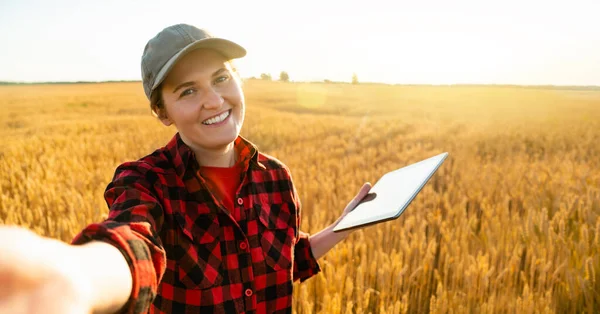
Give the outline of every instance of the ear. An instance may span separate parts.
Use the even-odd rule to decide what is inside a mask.
[[[172,123],[172,121],[167,117],[163,118],[160,118],[160,121],[166,126],[170,126]]]
[[[168,116],[166,110],[163,108],[156,108],[156,107],[152,110],[154,114],[165,126],[169,126],[173,124],[173,123]]]

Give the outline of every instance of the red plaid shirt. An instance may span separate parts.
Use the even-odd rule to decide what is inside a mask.
[[[259,152],[254,145],[240,136],[235,140],[235,151],[243,168],[241,182],[235,197],[236,205],[231,213],[208,188],[205,181],[199,174],[199,167],[193,152],[181,139],[178,132],[166,146],[139,160],[124,163],[117,167],[113,181],[106,187],[105,198],[109,207],[109,216],[105,221],[89,225],[73,239],[72,244],[81,244],[93,240],[107,241],[120,249],[129,264],[133,279],[131,298],[123,311],[128,313],[291,313],[293,281],[304,281],[321,271],[320,266],[312,254],[307,234],[299,231],[301,212],[300,202],[288,168],[275,158]]]

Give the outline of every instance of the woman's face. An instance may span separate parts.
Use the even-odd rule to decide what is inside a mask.
[[[162,85],[163,104],[167,115],[162,115],[161,121],[168,126],[174,123],[185,143],[195,150],[199,149],[208,150],[221,150],[225,148],[236,139],[242,127],[245,113],[244,95],[238,77],[233,71],[230,64],[225,57],[213,50],[205,49],[198,49],[187,54],[174,66]]]

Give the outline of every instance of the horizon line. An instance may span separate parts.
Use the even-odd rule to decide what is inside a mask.
[[[249,80],[266,81],[286,83],[309,83],[332,84],[365,85],[377,85],[400,86],[460,86],[464,87],[471,86],[475,87],[479,86],[498,87],[514,87],[537,88],[575,89],[600,90],[600,85],[573,85],[551,84],[524,84],[502,83],[421,83],[397,83],[375,82],[366,81],[355,84],[347,81],[335,81],[326,79],[318,81],[314,80],[292,80],[285,82],[277,79],[265,80],[258,77],[248,77],[241,80]],[[0,80],[0,86],[13,85],[60,85],[91,84],[114,83],[140,83],[143,81],[139,80],[110,80],[88,81],[4,81]]]

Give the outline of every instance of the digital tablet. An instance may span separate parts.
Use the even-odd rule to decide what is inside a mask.
[[[448,155],[448,152],[443,153],[384,174],[371,188],[368,195],[334,227],[333,231],[337,232],[350,229],[363,227],[369,225],[391,220],[396,219],[400,216],[411,202],[442,164]]]

